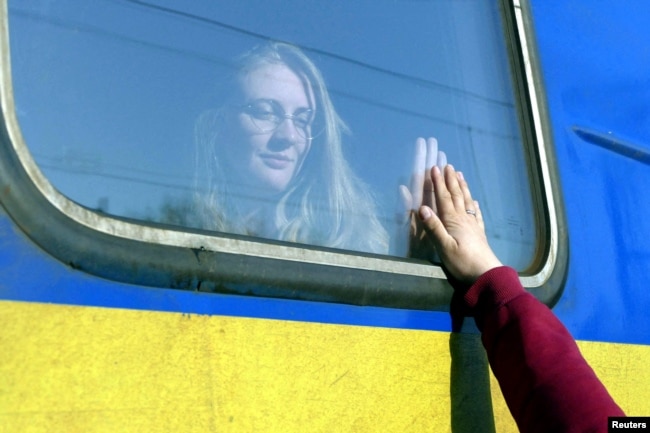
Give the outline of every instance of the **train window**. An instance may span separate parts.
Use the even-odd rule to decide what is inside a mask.
[[[484,211],[491,243],[501,259],[519,270],[532,287],[542,286],[556,269],[558,216],[549,177],[549,160],[531,73],[520,7],[496,1],[387,1],[333,2],[270,0],[266,2],[98,0],[81,3],[72,0],[10,1],[7,7],[12,88],[13,113],[5,121],[15,120],[13,147],[27,146],[18,153],[29,177],[53,207],[93,236],[120,241],[113,263],[143,260],[137,283],[416,307],[446,302],[448,295],[440,268],[428,263],[436,258],[422,256],[409,231],[409,210],[417,206],[417,175],[426,164],[451,162],[465,173]],[[347,270],[314,289],[305,288],[333,268]],[[130,244],[146,250],[145,260],[128,253]],[[122,271],[115,271],[109,277],[131,279]],[[77,265],[88,269],[80,253]],[[96,272],[105,274],[107,266],[97,266]]]

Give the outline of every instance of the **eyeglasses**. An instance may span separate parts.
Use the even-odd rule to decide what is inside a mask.
[[[315,137],[311,133],[311,129],[313,118],[313,109],[303,109],[299,110],[293,114],[286,114],[277,101],[265,99],[259,99],[238,108],[250,116],[252,122],[260,132],[265,133],[275,131],[286,118],[292,121],[297,132],[300,137],[307,140],[311,140]]]

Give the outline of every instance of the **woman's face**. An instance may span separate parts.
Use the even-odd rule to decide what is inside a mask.
[[[279,192],[284,191],[289,183],[298,172],[310,148],[310,130],[315,108],[312,89],[295,73],[284,64],[264,64],[242,77],[240,81],[242,98],[241,105],[237,107],[232,139],[227,145],[226,154],[226,161],[237,175],[239,181],[264,191]]]

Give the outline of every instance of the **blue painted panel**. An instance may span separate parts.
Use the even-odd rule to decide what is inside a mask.
[[[611,2],[534,2],[533,13],[554,136],[565,203],[570,243],[570,269],[564,295],[554,310],[578,339],[650,344],[650,319],[646,311],[650,296],[646,279],[650,276],[650,231],[648,189],[650,185],[650,168],[647,163],[650,133],[650,80],[647,73],[650,69],[650,33],[646,30],[650,17],[650,3],[640,0],[625,3],[623,7]],[[593,131],[616,142],[614,146],[607,146],[577,129]]]

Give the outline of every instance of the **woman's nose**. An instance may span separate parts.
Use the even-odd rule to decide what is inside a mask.
[[[287,139],[293,142],[300,142],[301,137],[292,118],[286,117],[281,120],[276,129],[275,132],[276,137],[279,138]]]

